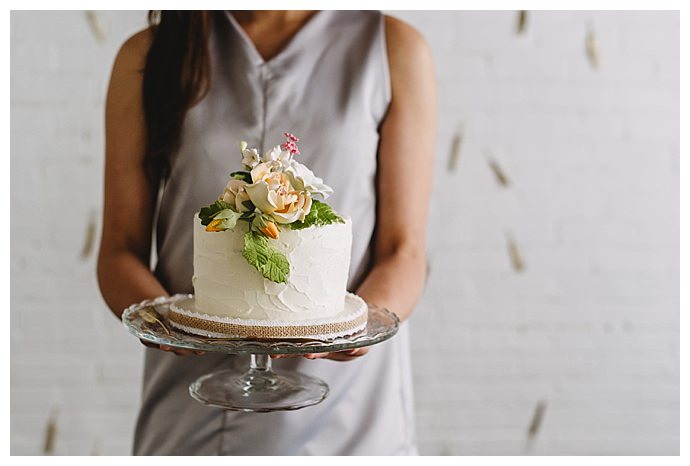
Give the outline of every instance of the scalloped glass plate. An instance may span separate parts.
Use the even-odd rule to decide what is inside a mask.
[[[388,310],[372,305],[368,305],[368,320],[366,329],[357,334],[328,341],[314,340],[264,340],[208,338],[185,333],[172,327],[166,318],[170,303],[194,297],[193,295],[178,294],[171,297],[161,297],[132,305],[123,312],[122,321],[127,330],[139,338],[150,342],[199,351],[216,352],[232,354],[301,354],[340,351],[373,345],[391,338],[397,331],[400,323],[398,317]]]

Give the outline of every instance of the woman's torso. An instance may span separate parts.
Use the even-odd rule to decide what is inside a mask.
[[[353,246],[349,286],[354,291],[369,269],[376,208],[375,185],[378,129],[391,99],[382,15],[377,12],[322,11],[313,16],[275,57],[265,62],[234,18],[225,12],[214,12],[211,42],[212,77],[209,95],[188,113],[183,130],[181,147],[171,160],[170,174],[162,196],[157,227],[157,277],[170,293],[192,292],[192,220],[199,208],[212,202],[222,190],[230,172],[242,168],[238,142],[244,140],[263,151],[281,142],[284,130],[300,136],[300,159],[335,190],[328,202],[337,211],[353,219]],[[187,385],[209,371],[230,367],[245,370],[247,357],[212,354],[180,357],[154,349],[146,349],[143,398],[135,436],[135,454],[414,454],[415,448],[407,328],[404,324],[396,338],[372,348],[366,357],[344,363],[334,361],[294,359],[273,361],[276,369],[297,370],[320,377],[328,383],[332,392],[322,404],[297,411],[262,414],[229,412],[199,404],[188,395]]]

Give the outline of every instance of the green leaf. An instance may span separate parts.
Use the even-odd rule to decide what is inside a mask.
[[[296,221],[288,225],[290,228],[295,230],[307,228],[314,226],[322,226],[337,223],[346,223],[339,215],[338,216],[329,205],[321,201],[313,199],[310,211],[303,222]]]
[[[232,208],[230,204],[225,202],[221,200],[217,200],[212,204],[210,206],[201,208],[199,213],[199,217],[201,220],[202,225],[207,226],[213,219],[215,215],[224,210]]]
[[[317,223],[320,225],[324,225],[336,223],[345,223],[344,219],[339,216],[329,205],[321,201],[317,201]]]
[[[251,265],[261,273],[263,277],[277,283],[286,283],[289,273],[289,262],[285,256],[270,245],[269,240],[259,233],[250,231],[244,235],[244,243],[243,256],[247,261]]]
[[[251,183],[252,181],[251,173],[246,171],[235,171],[237,172],[233,172],[229,175],[233,178]]]

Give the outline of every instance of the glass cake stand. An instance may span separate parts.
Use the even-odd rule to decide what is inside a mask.
[[[398,331],[399,318],[388,310],[372,305],[368,305],[368,319],[366,329],[354,335],[327,341],[315,340],[273,340],[209,338],[185,333],[174,328],[167,320],[167,313],[171,303],[193,297],[193,295],[180,294],[170,297],[161,297],[132,305],[123,312],[122,321],[127,330],[139,338],[153,343],[191,350],[231,354],[250,354],[250,366],[243,375],[233,370],[220,370],[203,375],[189,386],[190,395],[201,403],[230,410],[250,412],[266,412],[298,409],[320,403],[328,396],[329,386],[321,379],[294,371],[274,371],[271,366],[271,354],[297,354],[320,353],[346,350],[374,345],[390,338]]]

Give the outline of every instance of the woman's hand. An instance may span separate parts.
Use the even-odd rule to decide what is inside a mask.
[[[190,355],[193,354],[202,355],[206,353],[203,351],[198,351],[190,350],[163,345],[156,344],[142,339],[140,339],[141,343],[145,346],[150,348],[159,349],[163,351],[173,352],[175,355],[180,356]]]
[[[369,349],[365,347],[335,352],[319,353],[311,353],[300,355],[290,355],[286,354],[276,355],[271,355],[272,359],[302,357],[309,359],[328,359],[342,362],[360,358],[368,353]]]

